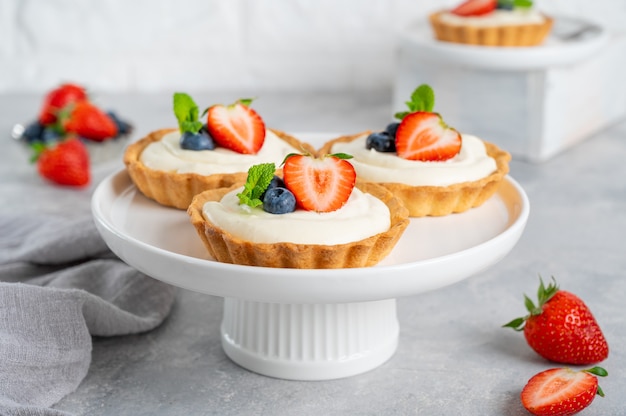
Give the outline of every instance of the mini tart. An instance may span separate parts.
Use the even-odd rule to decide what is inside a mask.
[[[151,169],[145,166],[140,159],[142,151],[150,144],[160,140],[167,134],[178,130],[174,128],[154,131],[126,148],[123,159],[126,168],[133,182],[143,195],[163,205],[186,210],[196,194],[209,189],[229,187],[237,183],[244,183],[247,177],[247,172],[229,173],[206,175],[194,173],[181,173]],[[271,129],[277,136],[297,149],[304,149],[311,150],[310,146],[283,132]]]
[[[364,192],[369,193],[383,201],[389,209],[391,220],[390,228],[385,232],[354,242],[335,245],[325,245],[285,243],[253,243],[234,236],[206,220],[202,213],[205,202],[221,200],[224,195],[242,184],[235,185],[230,188],[205,191],[195,196],[187,211],[191,221],[210,255],[219,262],[253,266],[280,268],[317,269],[350,268],[373,266],[386,257],[396,244],[409,223],[408,212],[399,199],[386,189],[373,183],[357,182],[357,187]]]
[[[553,23],[553,19],[544,15],[545,20],[541,23],[513,25],[487,26],[485,27],[479,26],[450,24],[442,20],[441,15],[446,11],[440,11],[430,15],[429,20],[436,39],[442,41],[465,44],[488,46],[507,46],[512,47],[535,46],[541,44],[545,39],[551,30]]]
[[[443,216],[455,213],[460,213],[481,205],[491,197],[497,190],[501,182],[509,171],[508,163],[511,158],[509,153],[500,149],[494,144],[483,141],[488,155],[496,161],[496,170],[489,175],[479,180],[459,183],[446,186],[414,186],[406,184],[393,182],[376,182],[397,196],[408,209],[410,217]],[[317,153],[324,154],[332,153],[332,146],[338,142],[349,142],[372,132],[366,131],[355,135],[343,136],[328,142]]]

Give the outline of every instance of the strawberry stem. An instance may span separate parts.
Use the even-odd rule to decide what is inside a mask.
[[[586,372],[594,375],[599,377],[603,377],[608,376],[608,373],[604,368],[597,366],[594,367],[589,369],[586,369],[581,371]],[[603,391],[600,386],[601,385],[598,385],[596,394],[602,397],[606,397]]]
[[[543,311],[543,307],[559,290],[559,288],[554,277],[552,276],[553,283],[551,283],[546,287],[541,276],[539,276],[540,284],[537,293],[538,302],[537,305],[526,295],[524,295],[524,300],[525,306],[529,313],[529,314],[521,318],[517,318],[502,326],[505,327],[509,327],[517,331],[523,331],[525,321],[532,316],[540,315]]]
[[[597,366],[594,367],[589,369],[582,370],[582,371],[590,373],[600,377],[603,377],[608,376],[608,373],[604,368]]]

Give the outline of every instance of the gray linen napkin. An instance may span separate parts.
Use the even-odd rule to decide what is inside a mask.
[[[27,216],[0,216],[0,415],[66,415],[67,413],[48,408],[71,392],[75,390],[87,373],[91,360],[92,336],[111,336],[145,332],[158,326],[169,314],[175,295],[174,287],[148,277],[122,262],[110,251],[98,233],[90,216],[71,219],[31,215]]]

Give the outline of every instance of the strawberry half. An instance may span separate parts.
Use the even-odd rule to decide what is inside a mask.
[[[294,194],[298,206],[305,210],[320,212],[330,212],[341,208],[349,198],[356,183],[356,173],[353,166],[343,158],[347,155],[329,155],[319,158],[308,155],[293,154],[286,157],[283,168],[283,179],[287,188]]]
[[[113,119],[98,107],[89,101],[81,101],[74,104],[69,107],[69,115],[66,119],[62,114],[62,124],[65,131],[69,133],[74,133],[89,140],[98,141],[103,141],[117,136],[118,130],[117,126]]]
[[[37,168],[40,175],[47,179],[60,185],[77,186],[86,186],[90,181],[90,173],[89,156],[85,146],[77,137],[70,137],[50,147],[45,147],[39,150],[37,157]]]
[[[85,90],[82,86],[68,83],[69,84],[63,84],[56,88],[48,92],[44,98],[42,106],[38,118],[40,123],[44,125],[49,125],[55,123],[57,119],[57,114],[65,107],[70,104],[85,100],[88,98]]]
[[[266,132],[264,123],[261,117],[252,109],[248,106],[249,100],[242,100],[228,106],[222,105],[214,105],[207,110],[207,128],[210,134],[218,145],[243,154],[256,154],[260,149],[264,142]]]
[[[537,307],[527,296],[525,303],[530,315],[514,320],[503,326],[512,328],[519,331],[523,330],[528,345],[541,356],[551,361],[577,365],[584,365],[599,362],[607,358],[609,351],[607,342],[598,324],[587,305],[576,295],[559,289],[555,282],[547,287],[540,281]]]
[[[459,5],[455,8],[451,10],[451,13],[461,16],[478,16],[490,13],[497,8],[497,0],[467,0]]]
[[[604,395],[598,384],[597,376],[606,376],[607,372],[598,366],[588,370],[577,371],[567,368],[553,368],[537,374],[530,379],[521,392],[521,401],[524,407],[532,414],[538,416],[565,416],[577,413],[589,406],[597,394],[603,397]]]
[[[438,113],[421,111],[406,114],[397,128],[395,141],[396,147],[396,151],[399,157],[409,160],[424,161],[442,161],[450,159],[459,153],[461,148],[461,136],[458,131],[447,126]]]

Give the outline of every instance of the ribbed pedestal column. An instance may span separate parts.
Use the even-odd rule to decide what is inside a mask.
[[[239,365],[254,372],[273,377],[298,380],[323,380],[347,377],[374,369],[390,358],[396,350],[399,330],[396,312],[396,299],[369,302],[338,304],[279,304],[247,301],[225,297],[223,319],[221,329],[223,347],[227,355]]]

